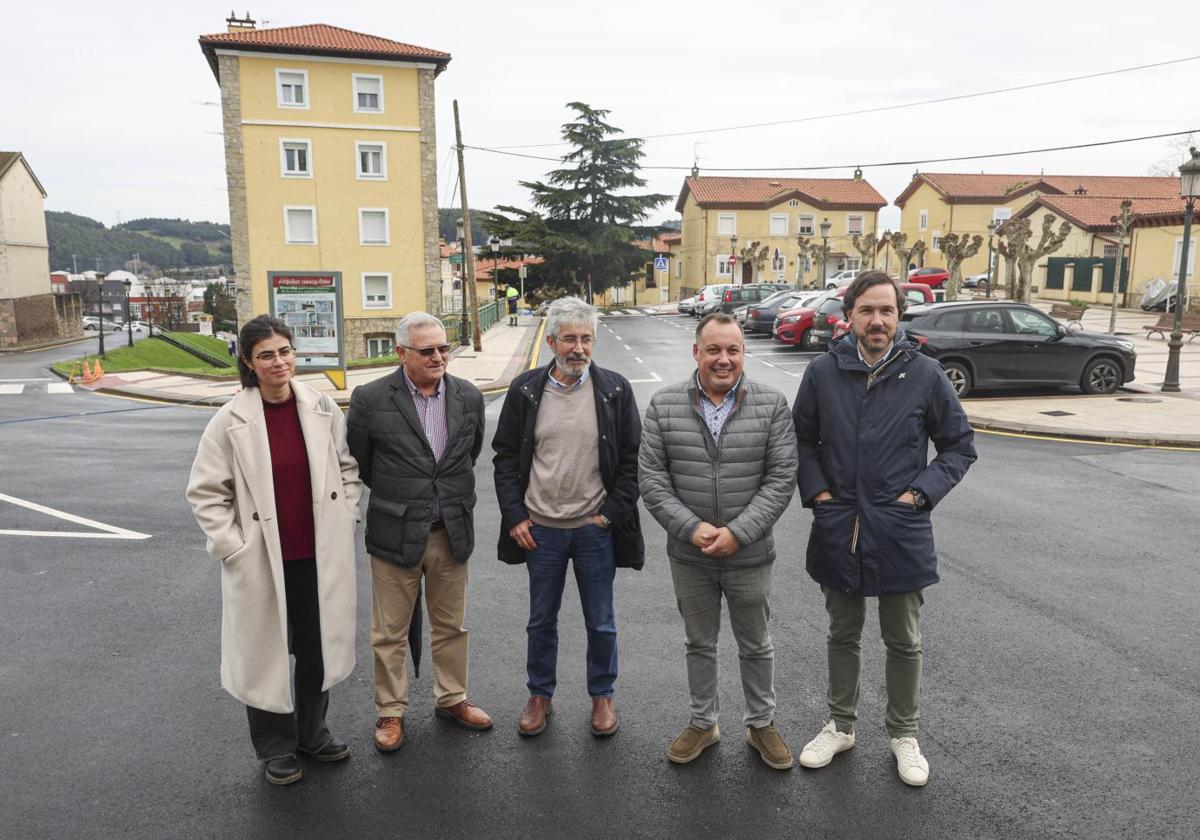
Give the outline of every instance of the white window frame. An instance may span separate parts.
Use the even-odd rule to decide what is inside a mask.
[[[395,341],[394,336],[372,336],[367,338],[367,354],[369,358],[376,358],[382,356],[395,354]],[[386,349],[388,352],[372,354],[372,342],[391,342],[385,347],[381,346],[381,349]]]
[[[1012,217],[1012,208],[1006,207],[994,207],[992,214],[992,221],[998,226]]]
[[[919,210],[918,229],[922,231],[926,230],[928,227],[928,210],[926,209]]]
[[[1102,244],[1102,252],[1101,257],[1104,259],[1115,259],[1118,254],[1118,245],[1114,243],[1106,243],[1108,242]]]
[[[392,309],[393,292],[391,272],[362,272],[360,279],[360,286],[363,309]],[[368,277],[381,277],[386,278],[387,286],[386,300],[384,302],[372,301],[368,301],[367,288],[366,282]]]
[[[285,238],[285,243],[291,245],[318,245],[317,207],[309,205],[283,205],[283,215]],[[305,210],[310,211],[312,223],[312,240],[297,240],[293,239],[289,221],[289,211],[298,211]]]
[[[844,262],[845,270],[852,270],[857,271],[861,269],[861,264],[862,262],[861,257],[845,257]]]
[[[310,139],[304,138],[280,138],[279,142],[280,148],[280,157],[281,177],[288,178],[300,178],[309,179],[313,178],[313,166],[312,143]],[[292,171],[287,168],[287,147],[289,145],[304,145],[306,154],[307,170],[303,171]]]
[[[865,231],[865,216],[861,214],[847,214],[846,223],[847,235],[863,235]],[[855,232],[853,223],[854,219],[858,221],[858,230]]]
[[[935,230],[931,232],[930,247],[933,252],[941,252],[941,246],[942,234],[940,230]]]
[[[778,249],[775,249],[771,257],[771,270],[780,274],[784,271],[786,264],[786,257],[784,253]]]
[[[295,110],[309,110],[311,106],[311,89],[309,83],[308,70],[301,68],[290,68],[276,67],[275,76],[277,100],[277,107]],[[284,100],[284,85],[281,75],[286,74],[297,74],[302,77],[303,103],[289,103]]]
[[[353,111],[357,113],[381,114],[385,111],[384,96],[384,78],[382,75],[354,73],[352,79]],[[378,95],[379,99],[379,104],[377,108],[366,108],[360,107],[358,98],[359,94],[358,84],[360,80],[365,80],[367,79],[376,80],[379,85]]]
[[[797,219],[797,235],[810,236],[814,236],[816,231],[815,214],[798,214]],[[807,226],[804,220],[808,219]]]
[[[355,141],[355,172],[358,180],[387,181],[387,143],[379,141]],[[380,148],[380,164],[381,170],[380,174],[364,173],[361,167],[362,159],[362,148],[367,146]]]
[[[377,247],[390,245],[390,216],[389,209],[385,207],[359,207],[359,239],[360,245],[368,247]],[[365,236],[364,213],[382,213],[384,225],[384,237],[383,241],[366,241]]]
[[[728,236],[737,234],[736,213],[718,213],[717,226],[717,236]]]
[[[715,276],[719,278],[733,278],[733,267],[730,261],[731,254],[718,254],[716,257],[716,271]]]
[[[1183,239],[1182,237],[1177,237],[1175,243],[1171,273],[1173,278],[1178,278],[1180,267]],[[1195,275],[1196,253],[1197,240],[1194,238],[1189,241],[1188,265],[1186,273],[1186,277],[1191,277]]]
[[[788,213],[775,213],[770,215],[769,226],[769,236],[782,236],[786,237],[788,234]],[[782,225],[782,230],[777,230],[777,225]]]

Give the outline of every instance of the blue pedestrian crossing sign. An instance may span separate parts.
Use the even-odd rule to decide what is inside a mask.
[[[654,271],[667,271],[669,267],[668,262],[668,256],[659,255],[654,258]]]

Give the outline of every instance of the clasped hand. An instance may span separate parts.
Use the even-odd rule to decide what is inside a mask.
[[[739,544],[728,527],[719,528],[707,522],[701,522],[692,535],[691,542],[700,549],[706,555],[716,557],[728,557],[738,550]]]

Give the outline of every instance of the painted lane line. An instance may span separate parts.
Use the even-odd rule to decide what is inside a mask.
[[[15,383],[19,382],[23,383],[30,382],[52,382],[57,380],[49,378],[29,378],[25,379],[12,378],[8,379],[0,379],[0,383]]]
[[[74,394],[74,389],[71,384],[63,382],[52,382],[46,386],[48,394]]]
[[[644,364],[642,358],[635,356],[635,361],[639,363],[640,364]]]
[[[0,536],[33,536],[75,538],[140,540],[149,539],[151,535],[109,525],[5,494],[0,493],[0,501],[10,503],[37,512],[62,519],[72,523],[98,529],[99,533],[95,532],[71,532],[0,529]]]
[[[624,346],[626,350],[632,352],[632,348],[627,344],[622,345]]]
[[[651,378],[635,379],[629,379],[630,383],[648,383],[663,382],[662,378],[657,374],[653,372],[648,372]]]
[[[0,386],[0,395],[14,395],[23,393],[25,386],[24,384],[4,384]]]

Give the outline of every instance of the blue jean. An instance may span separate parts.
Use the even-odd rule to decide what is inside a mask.
[[[555,692],[558,643],[558,616],[565,584],[568,559],[572,559],[587,633],[587,689],[591,697],[612,697],[618,662],[613,592],[615,572],[611,535],[607,529],[591,524],[571,529],[552,528],[533,524],[531,533],[538,548],[526,553],[530,584],[530,615],[528,624],[527,672],[529,693],[550,698]]]

